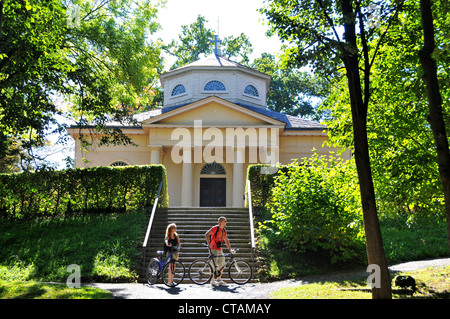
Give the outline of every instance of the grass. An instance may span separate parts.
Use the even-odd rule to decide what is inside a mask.
[[[294,287],[283,288],[274,292],[270,297],[276,299],[372,299],[371,292],[364,280],[352,280],[354,281],[328,282],[322,282]],[[407,275],[411,276],[416,280],[416,284],[418,291],[414,293],[408,289],[399,289],[393,285],[393,299],[450,299],[450,266],[448,267],[428,268],[415,271],[402,273],[402,275]]]
[[[68,265],[75,264],[80,266],[81,274],[81,282],[136,282],[137,275],[135,271],[137,257],[139,253],[138,245],[145,230],[145,212],[134,212],[124,214],[107,214],[64,217],[27,221],[0,221],[0,280],[17,282],[26,281],[55,282],[65,282],[70,274],[67,270]]]
[[[435,217],[424,217],[411,221],[407,217],[397,216],[394,218],[385,218],[380,220],[380,225],[382,233],[386,259],[390,265],[406,261],[421,260],[431,258],[437,258],[449,255],[449,250],[447,242],[446,222]],[[358,259],[346,264],[331,264],[330,259],[326,252],[311,251],[300,254],[275,247],[271,245],[266,237],[259,235],[259,247],[264,257],[264,262],[258,275],[261,280],[276,280],[316,274],[323,274],[332,271],[349,269],[366,265],[367,259],[364,251],[362,251]]]
[[[91,282],[136,282],[137,276],[135,271],[137,258],[140,253],[138,249],[147,221],[144,211],[121,214],[78,215],[23,221],[10,221],[0,220],[0,298],[27,298],[27,296],[56,298],[60,296],[77,298],[77,294],[85,294],[88,299],[92,292],[88,289],[86,293],[62,286],[43,284],[38,282],[65,282],[71,273],[67,272],[67,267],[72,264],[80,265],[82,283]],[[386,256],[390,264],[405,261],[439,257],[448,255],[447,238],[445,223],[430,219],[411,222],[399,218],[381,221]],[[325,273],[331,270],[345,269],[354,265],[331,265],[326,253],[309,252],[301,255],[277,249],[267,249],[265,253],[267,262],[260,277],[266,280],[272,280]],[[306,289],[317,289],[316,293],[325,293],[323,289],[312,286]],[[364,253],[361,253],[361,261],[365,261]],[[366,294],[360,291],[352,291],[356,294]],[[335,289],[331,285],[328,290]],[[314,290],[309,295],[314,295]]]
[[[410,220],[405,216],[398,216],[395,218],[387,218],[381,219],[380,224],[383,238],[383,242],[387,261],[391,264],[414,260],[421,260],[429,258],[434,258],[449,255],[449,249],[447,241],[447,233],[445,220],[435,217],[418,217],[414,220]]]
[[[70,288],[66,285],[58,284],[40,283],[33,281],[8,281],[0,280],[0,299],[111,299],[113,296],[111,292],[96,288],[90,287]]]

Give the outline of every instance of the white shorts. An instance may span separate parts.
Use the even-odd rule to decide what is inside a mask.
[[[215,249],[211,249],[211,251],[213,258],[218,270],[221,270],[225,265],[225,258],[223,255],[223,251],[220,251]],[[211,265],[214,269],[214,265],[212,261],[211,260]]]

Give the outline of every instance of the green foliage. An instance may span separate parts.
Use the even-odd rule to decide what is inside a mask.
[[[359,257],[364,249],[364,240],[362,222],[362,215],[356,171],[353,162],[343,162],[334,158],[326,159],[316,156],[308,160],[306,158],[301,165],[294,163],[278,171],[276,176],[269,177],[265,176],[260,181],[261,185],[260,189],[265,191],[273,185],[269,198],[255,196],[260,203],[266,201],[266,207],[271,213],[271,218],[263,222],[260,227],[271,243],[277,246],[295,253],[303,253],[307,251],[328,251],[332,263],[349,261]]]
[[[282,64],[274,55],[263,53],[260,58],[255,59],[251,66],[261,72],[271,75],[272,79],[267,97],[267,107],[271,110],[282,113],[291,115],[311,118],[314,120],[319,120],[321,116],[317,109],[318,100],[324,98],[325,89],[326,85],[324,80],[311,74]]]
[[[419,59],[418,52],[423,45],[422,27],[420,21],[420,6],[418,1],[405,1],[403,11],[399,13],[398,20],[393,21],[388,32],[384,36],[384,42],[378,49],[377,57],[373,62],[371,70],[371,99],[368,109],[367,124],[370,158],[378,205],[380,213],[389,215],[406,213],[440,215],[444,212],[444,198],[438,170],[436,150],[431,129],[427,121],[428,105],[425,87],[422,80],[423,74]],[[353,148],[353,136],[349,93],[346,89],[348,80],[344,76],[336,78],[329,95],[320,108],[330,111],[330,117],[325,123],[329,129],[328,133],[331,143]],[[436,27],[436,39],[439,39],[439,47],[446,48],[448,44],[449,25],[442,22],[450,19],[449,13],[440,1],[435,1]],[[448,83],[450,79],[449,72],[450,67],[449,55],[440,54],[438,61],[438,75],[440,83]],[[449,85],[440,86],[444,101],[450,98]],[[450,124],[450,103],[443,103],[444,115]],[[448,126],[447,135],[450,135],[450,126]]]
[[[440,257],[445,257],[449,255],[449,249],[447,243],[447,234],[445,221],[441,218],[437,218],[434,216],[425,216],[421,214],[399,214],[394,217],[390,216],[381,219],[380,224],[383,237],[383,244],[385,249],[387,262],[391,264],[405,261],[418,260]]]
[[[252,203],[253,209],[260,210],[264,209],[271,195],[271,191],[278,176],[279,172],[284,171],[289,171],[290,166],[275,166],[260,164],[253,165],[249,165],[247,172],[247,180],[249,180],[251,184],[251,191]],[[246,198],[246,205],[248,205],[248,195]]]
[[[182,26],[182,32],[179,36],[179,42],[173,41],[164,48],[168,53],[178,58],[171,68],[174,69],[191,63],[200,59],[201,55],[208,55],[214,53],[214,45],[211,41],[214,37],[214,31],[206,27],[207,19],[203,16],[199,15],[194,23]],[[247,36],[243,32],[239,36],[235,37],[234,36],[224,37],[222,44],[222,53],[221,55],[227,58],[240,58],[239,63],[248,64],[249,60],[248,56],[253,51],[252,46]]]
[[[150,41],[146,38],[158,29],[156,21],[157,6],[150,0],[132,1],[128,0],[106,1],[72,0],[68,1],[52,0],[23,0],[19,1],[1,1],[3,10],[0,10],[0,136],[0,158],[4,157],[9,146],[6,141],[13,138],[27,142],[22,146],[29,150],[43,145],[47,131],[56,125],[59,133],[64,132],[64,125],[59,125],[55,116],[63,113],[82,125],[93,123],[99,128],[111,119],[119,120],[130,115],[138,108],[150,109],[156,105],[160,96],[155,88],[158,73],[162,68],[159,44]],[[62,108],[58,100],[62,98],[66,102]]]
[[[161,165],[144,166],[102,167],[69,169],[62,171],[48,171],[26,172],[14,174],[0,174],[0,212],[3,217],[11,218],[36,217],[62,214],[68,214],[79,211],[86,212],[95,212],[107,210],[112,211],[124,211],[131,210],[152,205],[157,193],[160,183],[163,182],[163,186],[159,205],[165,208],[168,204],[166,173],[165,168]]]

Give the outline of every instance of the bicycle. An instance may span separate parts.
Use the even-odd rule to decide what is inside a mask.
[[[221,272],[226,266],[229,262],[228,272],[230,279],[235,283],[239,285],[245,284],[251,279],[252,275],[252,269],[251,265],[247,262],[239,259],[235,259],[233,253],[223,254],[224,257],[230,257],[226,264],[219,270],[214,260],[214,257],[211,253],[210,247],[206,244],[203,243],[202,245],[208,248],[210,253],[207,259],[200,259],[194,260],[190,266],[188,271],[191,281],[199,285],[203,285],[210,281],[213,274],[216,278],[219,277]],[[211,265],[211,260],[214,265],[214,271],[213,273],[213,268]],[[234,250],[238,251],[239,249]]]
[[[184,278],[185,274],[185,267],[179,260],[172,259],[173,253],[177,248],[173,248],[170,252],[168,256],[164,260],[164,251],[157,251],[158,258],[152,258],[147,268],[146,275],[147,282],[151,285],[156,283],[159,277],[161,277],[165,285],[169,287],[174,287],[181,283]],[[171,285],[169,282],[169,275],[173,273],[173,282]]]

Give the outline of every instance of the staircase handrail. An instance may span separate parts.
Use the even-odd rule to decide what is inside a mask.
[[[143,245],[144,249],[147,245],[148,241],[148,237],[149,237],[153,221],[157,206],[159,200],[160,194],[162,187],[163,181],[161,181],[158,190],[157,195],[154,202],[153,206],[152,211],[148,225],[147,230],[144,241]]]
[[[251,195],[251,185],[250,180],[247,180],[247,184],[248,200],[249,212],[250,226],[251,242],[252,258],[253,260],[253,255],[255,247],[254,231],[253,218],[252,204]]]

